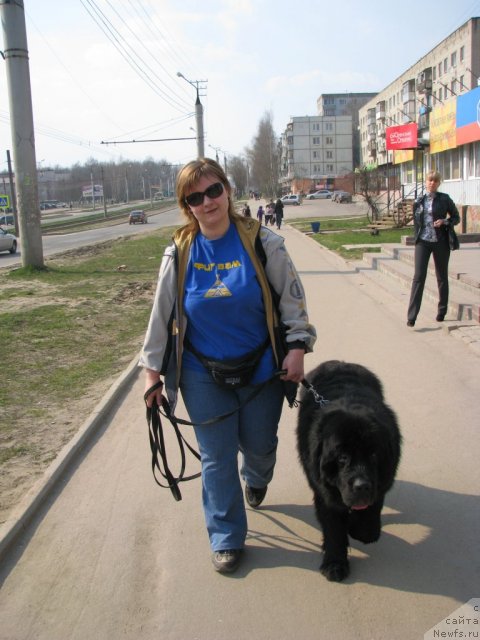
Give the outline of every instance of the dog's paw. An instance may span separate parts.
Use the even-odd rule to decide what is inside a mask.
[[[326,577],[328,581],[340,582],[346,578],[350,574],[349,564],[348,560],[332,560],[330,561],[324,561],[320,568],[321,573]]]

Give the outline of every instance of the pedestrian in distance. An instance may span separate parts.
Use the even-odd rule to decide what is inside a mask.
[[[270,204],[266,205],[270,207],[271,216],[270,217],[270,222],[273,227],[275,223],[275,203],[271,199],[269,203]]]
[[[275,204],[274,211],[275,215],[275,219],[277,226],[278,229],[280,229],[283,218],[283,210],[284,206],[283,203],[280,198],[278,198]]]
[[[262,205],[260,205],[257,211],[257,218],[260,223],[261,225],[262,223],[264,214],[264,210]]]
[[[251,218],[251,211],[249,206],[247,202],[243,207],[242,212],[245,218],[246,217]]]
[[[457,209],[451,198],[447,194],[437,191],[441,181],[441,175],[436,171],[430,171],[426,177],[426,192],[414,203],[414,273],[407,316],[407,326],[414,327],[421,305],[430,256],[433,254],[434,263],[439,295],[439,299],[436,320],[442,323],[447,312],[449,295],[448,268],[450,253],[449,231],[461,220]]]
[[[273,214],[273,210],[271,209],[270,204],[267,204],[265,208],[265,225],[267,226],[271,223],[271,219]]]
[[[284,381],[300,382],[304,375],[304,354],[312,350],[316,337],[315,329],[309,324],[303,287],[280,236],[253,220],[235,213],[231,186],[221,166],[212,159],[202,158],[184,165],[177,178],[176,192],[179,206],[188,222],[174,233],[172,245],[166,249],[162,262],[152,311],[139,364],[145,369],[145,391],[148,406],[160,401],[164,389],[173,411],[180,390],[195,433],[201,456],[202,478],[202,501],[214,569],[221,573],[230,573],[238,567],[244,549],[247,532],[246,503],[256,509],[263,501],[274,472],[277,446],[277,430],[284,402]],[[220,366],[240,357],[256,361],[240,385],[232,387],[223,385],[206,364],[204,355]],[[275,338],[275,326],[284,322],[288,349],[285,356],[279,359]],[[279,298],[277,319],[271,286]],[[240,452],[242,459],[240,474],[237,459]],[[218,415],[220,421],[204,424]],[[160,381],[160,389],[150,388]],[[244,495],[240,475],[245,483]],[[252,398],[252,390],[259,392]]]

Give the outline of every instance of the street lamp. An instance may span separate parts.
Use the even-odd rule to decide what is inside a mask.
[[[196,116],[196,128],[197,150],[198,158],[204,157],[204,138],[203,115],[203,107],[200,100],[199,91],[199,82],[207,82],[204,80],[200,80],[192,81],[187,79],[181,72],[177,72],[177,76],[183,78],[188,83],[195,88],[196,92],[195,112]]]

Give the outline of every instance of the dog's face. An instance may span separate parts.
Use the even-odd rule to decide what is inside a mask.
[[[338,490],[342,502],[348,509],[357,510],[365,509],[377,500],[382,471],[382,446],[378,439],[375,427],[365,416],[352,419],[352,415],[346,415],[342,412],[329,416],[323,435],[323,444],[319,459],[319,470],[320,476],[327,485]]]

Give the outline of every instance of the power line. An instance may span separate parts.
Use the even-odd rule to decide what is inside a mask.
[[[130,4],[139,5],[150,23],[152,24],[155,30],[171,51],[176,59],[175,66],[178,67],[179,63],[182,68],[192,69],[196,66],[187,58],[182,50],[182,46],[177,42],[167,28],[166,31],[168,39],[158,26],[156,21],[150,17],[156,15],[156,9],[152,7],[150,1],[146,0],[149,8],[149,14],[143,5],[142,0],[129,0]],[[201,73],[196,73],[193,75],[204,75]],[[169,45],[171,40],[174,46]]]
[[[113,26],[100,9],[95,4],[92,0],[80,0],[86,11],[108,39],[138,76],[160,97],[172,107],[177,110],[182,111],[185,107],[169,96],[152,81],[135,59],[137,55],[133,49],[128,45],[134,55],[130,55],[126,50],[122,42],[124,39]]]
[[[141,40],[137,34],[133,30],[122,17],[115,7],[111,4],[110,0],[106,0],[107,4],[109,5],[112,10],[123,23],[128,30],[132,35],[145,50],[153,59],[158,66],[168,75],[168,71],[149,49],[147,47],[144,40]],[[138,53],[136,54],[142,62],[147,65],[148,68],[152,73],[160,82],[166,86],[164,82],[156,72],[140,57]],[[179,100],[187,104],[187,101],[176,93],[174,90],[167,87]]]
[[[105,113],[102,109],[93,99],[88,93],[80,84],[75,76],[67,67],[46,38],[37,26],[29,13],[25,11],[29,21],[38,33],[59,63],[66,71],[70,76],[73,81],[78,87],[105,118],[111,122],[116,128],[121,129],[111,118],[109,114]]]

